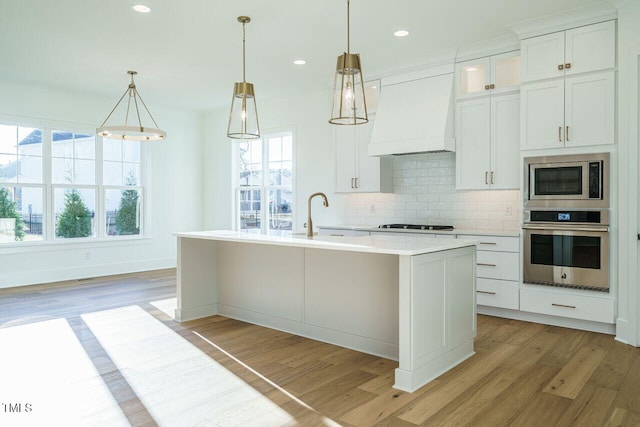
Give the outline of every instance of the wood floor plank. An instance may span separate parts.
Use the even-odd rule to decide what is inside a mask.
[[[635,355],[625,378],[619,389],[618,393],[614,402],[614,407],[617,407],[630,410],[636,413],[640,413],[640,354],[639,349],[634,349]]]
[[[636,349],[620,342],[614,341],[611,346],[605,357],[593,374],[589,379],[589,383],[595,386],[615,390],[619,390],[627,375],[634,359],[637,355]]]
[[[536,393],[533,398],[522,410],[516,418],[511,421],[509,425],[515,427],[529,427],[552,426],[559,426],[558,421],[563,415],[572,402],[571,399],[547,393]]]
[[[612,390],[586,385],[568,408],[564,415],[558,421],[558,425],[583,427],[598,427],[603,425],[606,421],[608,412],[617,393]]]
[[[543,391],[549,393],[573,399],[575,399],[606,355],[605,351],[588,347],[584,347],[579,349],[575,355],[568,362],[547,386]]]
[[[411,422],[415,424],[420,424],[424,422],[465,391],[473,384],[482,380],[485,376],[489,375],[506,359],[517,351],[518,347],[507,344],[499,344],[496,350],[492,353],[491,357],[485,357],[481,359],[469,359],[465,362],[468,369],[454,377],[448,377],[447,382],[412,402],[405,410],[400,413],[397,417],[403,420]]]

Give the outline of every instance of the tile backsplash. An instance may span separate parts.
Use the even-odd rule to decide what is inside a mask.
[[[349,225],[377,225],[389,223],[410,223],[440,225],[452,225],[456,228],[490,230],[516,231],[520,229],[521,209],[520,191],[516,190],[509,191],[503,190],[456,191],[455,186],[455,153],[428,153],[394,157],[393,163],[393,193],[349,194],[347,198],[346,220]]]

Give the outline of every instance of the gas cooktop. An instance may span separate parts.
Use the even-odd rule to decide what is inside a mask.
[[[453,226],[439,225],[431,225],[409,224],[385,224],[380,226],[377,228],[392,229],[399,229],[422,230],[453,230],[454,228]]]

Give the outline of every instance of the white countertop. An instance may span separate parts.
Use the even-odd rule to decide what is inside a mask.
[[[317,228],[327,229],[346,230],[353,230],[366,231],[402,233],[419,234],[438,234],[469,235],[500,236],[517,237],[521,234],[519,230],[500,230],[478,229],[466,229],[458,228],[451,230],[424,230],[402,229],[382,229],[377,226],[367,225],[322,225]]]
[[[470,240],[425,238],[420,236],[402,236],[392,235],[388,236],[380,235],[356,237],[332,236],[315,236],[309,239],[304,235],[297,235],[281,236],[242,232],[226,230],[214,230],[210,231],[174,233],[177,237],[247,243],[336,250],[412,256],[476,245],[477,241]]]

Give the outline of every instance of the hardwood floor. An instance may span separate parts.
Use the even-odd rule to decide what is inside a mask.
[[[412,394],[391,388],[397,362],[218,316],[182,323],[173,321],[170,315],[175,296],[175,270],[162,271],[0,290],[0,425],[54,425],[56,420],[68,425],[184,426],[188,425],[417,426],[640,426],[640,350],[614,341],[613,336],[478,315],[478,335],[475,341],[476,355]]]

